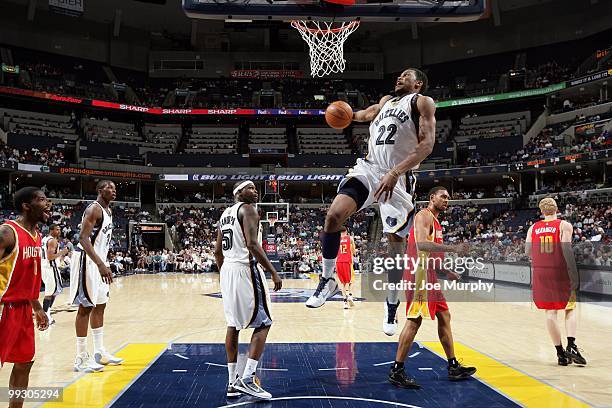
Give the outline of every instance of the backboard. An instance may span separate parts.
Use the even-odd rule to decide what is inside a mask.
[[[317,0],[183,0],[183,8],[188,17],[201,19],[242,20],[276,20],[285,21],[296,20],[339,21],[350,21],[355,20],[377,22],[450,22],[472,21],[480,19],[485,12],[486,0],[468,0],[456,1],[434,0],[356,0],[355,5],[345,6],[327,3]]]

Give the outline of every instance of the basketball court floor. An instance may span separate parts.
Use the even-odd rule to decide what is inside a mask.
[[[225,327],[217,275],[156,274],[120,277],[113,285],[105,323],[105,347],[126,359],[124,365],[106,368],[105,372],[85,375],[71,371],[75,352],[74,327],[75,310],[66,306],[67,294],[63,294],[55,301],[55,324],[46,332],[37,334],[37,359],[32,371],[30,387],[56,386],[64,388],[63,402],[25,405],[51,407],[230,407],[234,406],[281,407],[506,407],[514,406],[555,407],[612,406],[611,371],[612,363],[609,342],[612,337],[612,315],[610,307],[580,303],[577,343],[583,350],[589,366],[557,367],[555,353],[544,326],[544,314],[529,303],[451,303],[457,357],[479,369],[475,378],[461,382],[449,382],[446,377],[446,361],[437,338],[436,322],[427,321],[423,323],[405,366],[422,386],[422,390],[403,390],[387,384],[387,374],[395,353],[397,336],[387,337],[381,330],[383,304],[376,302],[357,302],[355,309],[343,310],[341,301],[330,301],[321,309],[307,309],[303,302],[316,286],[315,281],[285,280],[283,292],[273,296],[272,314],[275,319],[258,372],[264,386],[275,397],[269,402],[256,404],[248,397],[236,400],[225,400],[226,373],[224,345]],[[0,371],[0,384],[7,385],[10,368],[9,364]],[[251,330],[241,333],[241,353],[245,353]]]

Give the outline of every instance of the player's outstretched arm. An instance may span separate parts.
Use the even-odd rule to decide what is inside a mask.
[[[105,265],[101,258],[96,253],[90,240],[90,237],[94,227],[103,218],[102,209],[98,206],[94,206],[92,205],[87,208],[84,214],[81,230],[79,236],[79,243],[88,256],[97,266],[104,282],[108,283],[112,283],[112,272],[109,267]]]
[[[363,110],[355,112],[353,117],[353,121],[360,122],[369,122],[375,119],[378,114],[384,105],[388,100],[392,98],[392,95],[387,95],[380,99],[379,104],[374,104]]]
[[[15,238],[13,230],[7,226],[0,226],[0,259],[3,259],[13,251],[15,246]]]
[[[224,259],[222,247],[222,238],[221,231],[218,227],[217,232],[217,236],[214,254],[216,262],[219,271],[220,273],[224,260]]]
[[[452,252],[460,254],[466,253],[469,249],[468,245],[463,243],[458,245],[449,245],[432,242],[428,240],[430,233],[433,229],[433,216],[429,211],[421,210],[415,217],[414,223],[415,231],[415,237],[417,245],[417,249],[420,251],[433,252]]]
[[[274,267],[269,260],[266,255],[258,240],[259,224],[259,216],[254,207],[248,204],[246,204],[240,207],[239,213],[242,217],[243,224],[247,248],[261,266],[272,274],[272,279],[274,283],[274,290],[277,291],[282,288],[282,281]]]

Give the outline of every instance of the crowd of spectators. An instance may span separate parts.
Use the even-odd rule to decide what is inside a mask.
[[[19,149],[5,145],[1,140],[0,143],[0,167],[16,168],[18,163],[33,164],[39,164],[45,166],[65,166],[67,163],[64,157],[64,152],[58,149],[52,148],[41,148],[33,147],[29,149]]]

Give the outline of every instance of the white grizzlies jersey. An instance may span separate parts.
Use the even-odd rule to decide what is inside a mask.
[[[98,226],[94,226],[90,238],[93,248],[95,252],[106,265],[107,261],[107,257],[112,237],[113,226],[111,213],[109,208],[108,210],[104,209],[98,201],[93,201],[87,208],[93,205],[97,205],[101,208],[103,215],[102,223]],[[84,212],[81,224],[82,226],[85,213]],[[79,243],[78,247],[83,251],[83,249]]]
[[[243,263],[248,265],[251,259],[251,256],[246,244],[246,238],[239,220],[238,215],[239,209],[246,203],[238,202],[225,210],[220,218],[218,226],[220,230],[222,239],[222,249],[224,258],[224,262],[234,262]],[[258,240],[261,241],[261,227],[259,225]]]
[[[418,142],[418,124],[419,116],[416,110],[416,98],[419,94],[414,93],[398,97],[393,97],[385,103],[377,116],[370,124],[369,130],[368,153],[365,160],[387,172],[405,159],[408,155],[414,151]],[[412,169],[418,169],[418,165]]]
[[[50,235],[43,238],[42,241],[41,248],[42,246],[42,252],[41,267],[51,268],[56,262],[55,260],[51,261],[49,261],[49,259],[48,255],[49,255],[47,246],[49,241],[54,238]],[[60,245],[56,246],[55,254],[57,254],[59,246]]]

